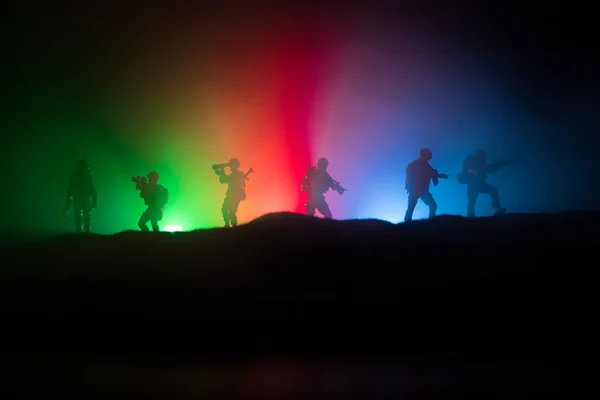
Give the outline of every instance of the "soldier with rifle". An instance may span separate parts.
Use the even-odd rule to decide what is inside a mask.
[[[316,209],[322,214],[325,219],[332,219],[332,214],[324,196],[331,188],[341,196],[347,189],[343,188],[340,183],[332,179],[327,170],[329,163],[327,159],[323,158],[318,160],[317,167],[311,166],[306,169],[306,174],[301,183],[301,191],[309,194],[309,197],[306,206],[306,214],[314,217]]]
[[[167,189],[158,183],[160,176],[156,171],[152,171],[147,176],[147,178],[141,176],[133,177],[132,180],[136,185],[136,190],[140,190],[140,197],[144,199],[145,204],[147,208],[141,216],[138,222],[139,227],[144,233],[149,231],[147,224],[150,221],[153,232],[159,232],[160,230],[158,224],[163,219],[164,207],[169,203],[169,194]]]
[[[212,165],[213,170],[219,177],[219,183],[228,185],[226,196],[221,209],[224,222],[224,227],[233,227],[238,225],[237,213],[240,202],[246,200],[246,182],[249,178],[249,175],[255,171],[251,168],[245,173],[240,170],[240,162],[237,158],[233,158],[227,163]],[[231,169],[229,175],[224,171],[228,167]]]
[[[64,213],[66,214],[68,210],[72,207],[74,212],[75,230],[78,233],[90,233],[92,220],[91,214],[91,210],[97,207],[97,191],[86,160],[82,159],[77,162],[75,171],[72,175],[69,182],[67,192],[67,198]]]
[[[475,217],[475,206],[480,193],[490,195],[496,216],[505,214],[506,209],[501,206],[499,193],[497,189],[486,182],[487,176],[516,161],[514,160],[502,160],[488,163],[487,154],[484,150],[478,150],[477,152],[465,158],[462,171],[457,175],[457,181],[461,184],[467,184],[467,190],[468,201],[467,212],[467,217]]]
[[[421,199],[429,208],[429,218],[435,217],[437,210],[437,204],[433,196],[430,191],[430,184],[432,180],[436,187],[441,179],[448,179],[448,174],[441,174],[428,163],[432,158],[432,152],[426,148],[421,149],[419,158],[409,164],[406,171],[406,180],[405,187],[408,194],[408,204],[404,220],[405,222],[412,221],[414,210],[419,199]]]

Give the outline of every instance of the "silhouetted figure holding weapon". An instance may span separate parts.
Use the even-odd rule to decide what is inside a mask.
[[[506,210],[501,205],[498,189],[486,183],[487,175],[492,174],[516,161],[514,160],[504,160],[488,163],[487,158],[487,154],[484,150],[480,150],[475,153],[466,157],[463,164],[463,169],[457,176],[457,181],[461,184],[467,184],[467,190],[468,201],[467,212],[467,217],[475,217],[475,206],[480,193],[490,195],[492,200],[492,205],[495,210],[496,216],[505,214]]]
[[[169,203],[169,194],[167,189],[158,183],[159,175],[156,171],[152,171],[146,177],[138,176],[132,178],[132,181],[136,183],[136,190],[140,190],[140,197],[144,199],[145,205],[148,207],[141,216],[137,226],[144,232],[148,232],[149,230],[147,224],[150,221],[153,232],[159,232],[160,230],[158,224],[163,219],[164,207]]]
[[[428,148],[421,149],[419,158],[408,165],[406,172],[406,180],[405,187],[408,194],[408,205],[404,220],[406,222],[411,221],[413,216],[414,210],[419,199],[421,199],[429,208],[429,218],[435,218],[437,210],[437,204],[433,196],[430,192],[430,184],[432,180],[436,187],[441,179],[448,179],[448,174],[441,174],[428,163],[432,158],[432,153]]]
[[[75,230],[78,233],[90,233],[92,220],[91,214],[91,210],[97,207],[97,192],[87,161],[82,159],[77,162],[75,171],[72,175],[69,182],[67,192],[67,197],[64,214],[72,207],[74,212]]]
[[[212,168],[219,177],[219,183],[228,185],[228,187],[225,198],[221,209],[224,222],[224,227],[237,226],[238,222],[237,213],[240,202],[246,200],[246,182],[249,178],[249,175],[255,171],[251,168],[245,173],[240,170],[240,162],[237,158],[233,158],[227,163],[213,165]],[[228,167],[231,169],[229,175],[224,171]]]
[[[309,197],[306,206],[306,214],[314,217],[316,209],[322,214],[324,218],[329,219],[333,217],[324,195],[331,189],[342,195],[347,189],[343,188],[340,183],[332,179],[327,170],[329,163],[327,159],[323,158],[318,160],[317,167],[309,166],[306,171],[306,174],[301,183],[301,191],[307,193]]]

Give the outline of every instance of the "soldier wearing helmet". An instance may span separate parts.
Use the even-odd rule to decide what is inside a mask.
[[[97,191],[86,160],[82,159],[77,162],[75,170],[71,177],[68,185],[65,212],[69,210],[72,206],[74,211],[75,231],[78,233],[84,232],[88,234],[91,230],[92,217],[91,216],[91,210],[97,207]]]
[[[332,188],[341,195],[346,191],[337,181],[333,180],[327,171],[329,161],[325,158],[318,159],[317,167],[308,167],[306,175],[301,184],[301,191],[308,193],[309,197],[306,206],[306,214],[310,216],[314,216],[316,211],[320,212],[324,218],[329,219],[333,217],[324,195]]]
[[[426,148],[421,149],[419,158],[408,165],[406,172],[406,180],[405,187],[408,194],[408,204],[404,222],[412,221],[414,210],[419,199],[421,199],[429,208],[429,217],[432,218],[436,216],[437,208],[437,204],[433,196],[430,191],[430,184],[432,180],[436,187],[440,179],[447,179],[449,175],[443,174],[439,174],[437,170],[432,167],[429,162],[432,158],[432,152]]]
[[[467,217],[475,217],[475,206],[480,193],[490,195],[492,202],[492,206],[495,210],[495,215],[502,215],[507,211],[501,205],[498,189],[486,183],[487,174],[495,172],[509,163],[507,162],[500,162],[488,164],[487,157],[487,153],[483,150],[478,150],[477,152],[466,157],[463,164],[463,169],[458,177],[459,183],[467,184],[467,194],[468,198]]]
[[[221,210],[224,222],[224,227],[233,227],[238,225],[238,219],[237,214],[240,202],[246,200],[246,190],[245,192],[247,176],[254,170],[250,169],[248,173],[245,173],[240,170],[240,162],[238,158],[233,158],[227,163],[213,165],[213,169],[219,177],[219,183],[228,185],[226,196],[223,202]],[[228,175],[225,171],[226,166],[230,168],[230,172]]]
[[[152,171],[147,176],[147,180],[143,177],[136,177],[132,179],[136,184],[136,189],[140,191],[140,197],[144,199],[144,202],[147,208],[141,216],[138,222],[139,227],[144,233],[149,231],[147,224],[150,221],[153,232],[159,232],[160,230],[158,224],[163,219],[164,207],[169,203],[169,197],[168,190],[160,184],[158,183],[160,176],[156,171]]]

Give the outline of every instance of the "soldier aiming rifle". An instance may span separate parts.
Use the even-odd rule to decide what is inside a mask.
[[[480,150],[475,153],[466,157],[463,164],[463,169],[457,176],[458,183],[467,185],[467,195],[468,199],[467,212],[467,216],[471,217],[475,217],[475,207],[479,194],[486,194],[490,195],[492,202],[492,206],[495,210],[495,215],[503,215],[507,210],[501,206],[499,193],[497,189],[486,182],[488,174],[493,174],[505,167],[517,161],[513,159],[496,161],[488,163],[487,158],[487,154],[484,150]]]
[[[140,190],[140,197],[144,199],[144,202],[147,208],[141,216],[138,222],[139,227],[144,233],[149,231],[147,224],[150,221],[153,232],[158,232],[160,231],[158,223],[162,220],[165,206],[169,203],[169,193],[167,189],[158,183],[160,176],[156,171],[152,171],[147,176],[147,178],[142,176],[133,177],[132,180],[136,185],[136,190]]]
[[[433,196],[430,191],[430,184],[432,180],[436,187],[441,179],[448,179],[448,174],[441,174],[428,163],[432,158],[432,153],[429,149],[425,148],[420,151],[419,158],[408,165],[406,172],[406,180],[405,187],[408,194],[408,202],[407,209],[404,220],[406,222],[411,221],[413,216],[414,210],[419,199],[421,199],[429,208],[429,218],[435,217],[437,210],[437,204]]]
[[[321,158],[318,162],[317,167],[311,166],[307,168],[305,176],[301,183],[301,191],[307,193],[309,197],[306,203],[306,214],[314,217],[316,209],[322,214],[325,219],[332,219],[332,214],[325,198],[325,194],[331,189],[335,191],[341,196],[347,190],[337,181],[333,180],[327,171],[329,163],[327,159]]]

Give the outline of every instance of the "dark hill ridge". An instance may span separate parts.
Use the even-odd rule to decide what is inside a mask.
[[[429,359],[445,372],[419,376],[425,387],[460,364],[471,371],[505,368],[520,384],[512,383],[509,392],[518,394],[522,384],[535,385],[538,391],[549,378],[556,384],[556,370],[583,345],[585,332],[591,332],[582,319],[593,303],[585,282],[590,282],[599,242],[600,213],[571,212],[552,215],[509,215],[498,218],[469,219],[451,216],[399,225],[375,220],[329,221],[292,214],[270,214],[235,229],[217,229],[175,234],[126,232],[110,236],[60,235],[47,240],[5,246],[0,289],[5,342],[14,344],[4,352],[24,360],[61,360],[68,369],[83,357],[92,362],[139,365],[163,370],[182,364],[222,365],[274,355],[316,360],[326,357],[334,362],[385,360],[403,363],[405,369]],[[486,373],[486,389],[492,393],[501,386],[492,372]],[[362,377],[360,372],[347,372],[346,376]],[[19,370],[7,364],[13,375]]]
[[[293,214],[271,214],[234,229],[216,229],[174,234],[166,233],[156,234],[125,232],[110,236],[94,235],[86,236],[62,235],[43,241],[10,246],[4,250],[6,263],[1,269],[1,279],[9,291],[23,283],[22,294],[39,285],[45,286],[50,282],[63,288],[64,294],[73,289],[85,297],[85,288],[112,287],[109,296],[122,290],[135,300],[147,295],[155,301],[184,306],[214,301],[231,303],[242,297],[261,307],[269,305],[287,306],[344,307],[351,302],[391,305],[422,290],[450,291],[456,294],[500,286],[513,290],[533,284],[538,287],[544,282],[566,283],[564,264],[569,262],[574,271],[590,263],[599,242],[600,214],[574,212],[552,215],[509,215],[499,218],[470,219],[445,215],[433,221],[420,221],[397,225],[375,220],[326,221]],[[117,304],[107,303],[98,306],[127,308],[127,300]],[[50,291],[42,304],[53,304],[56,295]],[[45,291],[41,290],[34,296],[39,299]]]

